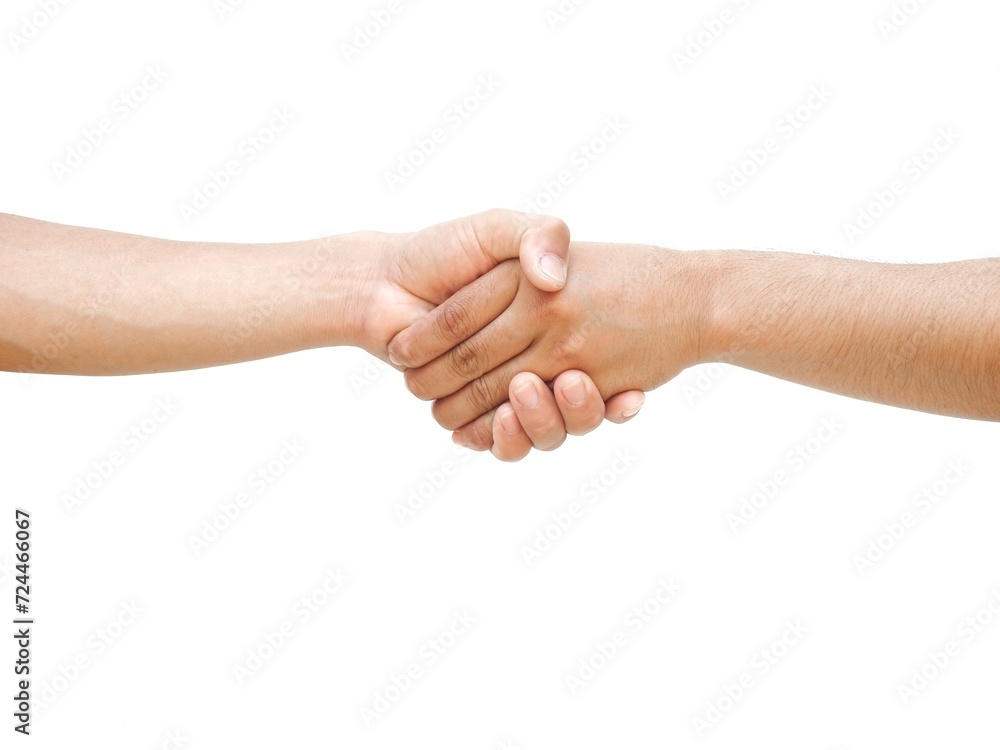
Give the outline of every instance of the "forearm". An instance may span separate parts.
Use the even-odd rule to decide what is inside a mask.
[[[771,252],[698,252],[712,291],[701,360],[722,361],[806,385],[862,399],[955,416],[998,420],[1000,411],[1000,258],[927,265],[893,265],[808,255]]]
[[[0,213],[0,309],[2,313],[0,369],[26,372],[110,375],[186,369],[255,359],[313,347],[356,343],[362,314],[359,292],[369,273],[365,260],[368,235],[350,235],[313,241],[256,245],[180,242],[60,225]]]

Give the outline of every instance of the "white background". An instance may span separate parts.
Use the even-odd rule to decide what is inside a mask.
[[[189,373],[110,379],[3,375],[1,597],[4,619],[12,615],[13,507],[33,512],[34,690],[52,700],[34,714],[34,747],[155,748],[179,729],[187,747],[544,748],[589,747],[996,747],[1000,629],[994,615],[970,643],[955,628],[988,603],[999,576],[996,427],[861,403],[735,369],[693,369],[651,395],[634,424],[611,426],[515,465],[459,454],[394,372],[374,369],[370,355],[345,348]],[[997,3],[927,2],[890,34],[879,28],[893,13],[891,2],[586,2],[554,27],[546,3],[404,0],[388,26],[348,63],[342,47],[383,3],[247,2],[221,17],[211,0],[151,4],[108,0],[66,3],[25,45],[12,38],[45,3],[16,0],[4,6],[0,210],[56,221],[180,239],[259,241],[302,239],[363,229],[409,230],[495,206],[524,209],[563,168],[575,179],[550,205],[580,239],[641,242],[681,248],[778,248],[907,263],[994,255],[998,198]],[[200,215],[186,222],[178,209],[269,120],[272,107],[287,107],[296,118]],[[948,126],[961,137],[855,244],[843,228]],[[384,175],[473,91],[481,74],[501,85],[402,186],[390,191]],[[575,500],[586,512],[531,566],[520,550]],[[906,705],[897,688],[951,639],[960,653]],[[199,556],[189,541],[242,491],[254,502]],[[728,201],[717,187],[769,136],[781,147]],[[780,470],[790,478],[737,534],[726,515]],[[855,558],[906,510],[917,523],[862,575]],[[423,675],[369,727],[360,711],[414,662]],[[565,681],[619,628],[629,641],[575,694]],[[115,449],[125,462],[70,514],[62,499]],[[53,168],[105,116],[115,127],[73,173],[58,179]],[[242,685],[233,672],[286,620],[295,626],[292,636]],[[478,621],[431,667],[419,650],[466,610]],[[637,632],[626,627],[626,615],[672,577],[681,591]],[[627,123],[627,131],[581,173],[573,153],[599,135],[608,116]],[[405,525],[393,510],[448,462],[458,468]],[[291,613],[338,566],[350,580],[305,623]],[[262,494],[248,478],[278,456],[286,439],[306,448]],[[814,85],[834,95],[786,140],[777,121],[806,101]],[[122,120],[114,103],[158,64],[168,77]],[[792,621],[809,630],[765,675],[753,666]],[[121,436],[154,413],[156,399],[170,399],[178,408],[133,451]],[[732,22],[688,66],[674,57],[727,8]],[[694,723],[720,698],[727,709],[700,738]],[[755,684],[731,707],[723,691],[748,671]],[[2,650],[3,695],[13,689],[11,637]],[[109,627],[131,601],[143,611],[131,625]],[[969,467],[957,482],[941,484],[950,460]],[[619,450],[637,458],[625,472],[609,473]],[[924,514],[913,499],[925,488],[940,499]],[[812,441],[826,419],[839,425],[832,439]],[[580,492],[593,480],[604,490],[592,506]],[[101,651],[99,630],[119,635]],[[89,666],[75,675],[69,667],[79,655]],[[788,460],[800,445],[809,461]]]

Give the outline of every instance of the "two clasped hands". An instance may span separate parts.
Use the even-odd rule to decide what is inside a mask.
[[[654,248],[571,243],[568,228],[561,220],[502,211],[492,211],[390,239],[370,298],[362,304],[364,348],[404,371],[408,388],[421,399],[435,400],[433,414],[441,426],[455,431],[454,440],[473,449],[491,449],[501,460],[521,459],[533,447],[547,451],[559,446],[568,434],[581,435],[595,428],[605,418],[618,422],[632,418],[643,404],[642,390],[656,387],[695,361],[698,348],[693,310],[679,291],[676,254]]]
[[[893,264],[773,251],[679,251],[639,245],[571,243],[568,228],[558,219],[494,210],[409,233],[361,232],[301,242],[251,244],[175,241],[68,226],[0,213],[0,369],[35,374],[122,375],[215,366],[326,346],[357,345],[404,371],[408,388],[421,399],[434,400],[433,415],[461,444],[516,461],[534,448],[549,450],[607,420],[622,422],[638,412],[644,395],[695,363],[724,362],[850,397],[954,416],[998,420],[1000,412],[1000,259],[986,258],[934,264]]]
[[[678,251],[648,246],[570,242],[567,226],[557,219],[493,211],[390,239],[372,294],[364,304],[363,347],[405,371],[408,388],[421,399],[434,400],[433,415],[463,446],[490,450],[503,460],[517,460],[534,448],[549,450],[559,446],[568,434],[584,434],[603,420],[626,421],[642,407],[643,391],[654,389],[696,363],[725,362],[798,383],[857,398],[948,415],[1000,420],[1000,260],[993,258],[924,265],[875,263],[850,259],[770,251]]]

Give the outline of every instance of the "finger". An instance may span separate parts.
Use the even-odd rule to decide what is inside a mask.
[[[469,423],[454,431],[452,438],[456,444],[477,451],[485,451],[490,449],[494,443],[493,431],[494,419],[496,410],[490,410]]]
[[[532,336],[523,324],[517,324],[515,316],[502,316],[427,365],[406,371],[405,382],[411,393],[424,400],[439,399],[455,393],[501,364],[515,358],[527,349],[532,343]],[[501,398],[481,411],[497,406],[507,398],[502,394]]]
[[[543,291],[557,291],[565,285],[569,252],[570,234],[568,226],[561,220],[553,217],[532,215],[508,210],[496,209],[468,217],[474,236],[479,239],[480,248],[495,264],[510,258],[519,257],[523,271],[532,284]]]
[[[555,397],[552,392],[538,376],[531,373],[520,373],[511,381],[509,390],[510,402],[524,432],[530,440],[531,445],[537,449],[547,451],[557,449],[566,440],[566,430]],[[496,427],[494,427],[494,439],[496,440]],[[498,415],[504,410],[501,405]]]
[[[601,424],[596,414],[602,414],[609,422],[622,423],[627,421],[637,414],[644,402],[644,394],[640,391],[629,391],[618,394],[609,399],[606,406],[600,400],[600,395],[589,376],[582,374],[587,385],[587,393],[583,407],[573,407],[568,404],[568,398],[559,392],[566,384],[565,380],[576,371],[568,371],[557,378],[553,385],[557,403],[562,414],[567,433],[571,435],[583,435]],[[491,432],[495,412],[491,410],[473,421],[455,431],[454,438],[456,443],[474,450],[484,451],[492,447],[494,438]],[[578,408],[581,414],[576,414]]]
[[[455,293],[450,298],[399,333],[389,342],[388,355],[391,363],[399,367],[416,368],[425,365],[475,334],[507,309],[517,293],[520,270],[516,262],[508,261],[475,280]]]
[[[523,233],[519,246],[519,255],[521,266],[526,276],[532,284],[542,291],[559,291],[566,284],[570,236],[569,229],[565,223],[558,219],[547,217],[544,224],[530,228]]]
[[[508,391],[511,380],[519,373],[533,371],[530,360],[535,358],[525,352],[504,363],[450,395],[435,401],[432,408],[432,413],[436,421],[444,428],[454,430],[469,423],[508,400]],[[539,376],[545,379],[546,373],[540,372]]]
[[[532,284],[545,291],[558,291],[565,283],[570,235],[568,227],[559,219],[494,208],[488,211],[433,226],[409,235],[408,249],[434,280],[420,296],[436,301],[445,299],[504,260],[519,258],[525,273]]]
[[[504,403],[496,410],[493,422],[493,444],[491,451],[496,458],[510,462],[522,460],[532,449],[532,442],[520,423],[513,407],[508,403]]]
[[[583,435],[593,430],[601,424],[605,417],[605,404],[596,386],[587,374],[577,370],[570,370],[559,375],[554,382],[553,387],[554,398],[559,409],[566,432],[571,435]]]
[[[645,396],[642,391],[633,390],[617,394],[609,399],[606,403],[606,419],[615,423],[623,423],[628,421],[637,414],[644,404]]]

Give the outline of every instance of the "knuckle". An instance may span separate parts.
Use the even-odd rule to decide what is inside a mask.
[[[480,366],[482,357],[479,347],[467,339],[457,346],[453,351],[450,358],[452,373],[464,382],[471,380],[481,374]]]
[[[440,324],[442,332],[450,341],[464,341],[472,332],[472,316],[470,310],[463,302],[455,300],[446,303],[443,309]]]
[[[478,413],[484,413],[498,404],[493,389],[486,378],[478,378],[467,385],[469,402]]]

